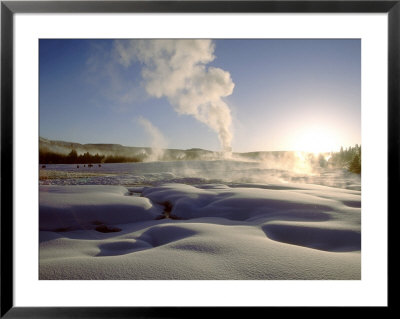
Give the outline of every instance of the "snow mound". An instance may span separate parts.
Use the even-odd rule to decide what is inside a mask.
[[[316,185],[289,184],[213,184],[189,185],[177,183],[169,183],[156,186],[132,186],[128,187],[92,185],[80,186],[40,186],[39,226],[40,230],[40,279],[122,279],[205,280],[226,279],[270,279],[274,280],[337,279],[345,280],[361,278],[361,191]],[[97,226],[110,232],[100,232]]]
[[[132,223],[153,219],[160,214],[160,208],[153,206],[149,199],[140,197],[127,196],[128,192],[126,188],[117,186],[89,186],[40,186],[39,230],[66,231],[80,229],[93,229],[101,225],[112,225]]]

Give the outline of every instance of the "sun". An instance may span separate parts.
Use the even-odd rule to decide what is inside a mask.
[[[336,134],[328,129],[321,127],[310,127],[304,129],[297,135],[293,137],[293,144],[296,151],[310,152],[315,154],[327,152],[336,151],[340,145]]]

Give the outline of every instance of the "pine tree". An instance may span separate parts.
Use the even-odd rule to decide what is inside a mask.
[[[69,154],[68,154],[67,158],[67,162],[70,163],[76,163],[77,161],[78,155],[76,150],[74,149],[73,148]]]
[[[351,172],[359,174],[361,173],[361,157],[358,152],[355,152],[354,156],[353,156],[352,160],[351,160],[348,168]]]

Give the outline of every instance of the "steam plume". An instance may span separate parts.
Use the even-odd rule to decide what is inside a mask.
[[[151,139],[151,143],[152,153],[149,158],[150,161],[154,161],[161,160],[164,153],[164,148],[166,148],[167,144],[166,140],[162,134],[150,121],[143,117],[139,117],[138,120],[139,124],[142,125],[145,130],[150,137]]]
[[[117,40],[115,44],[115,50],[120,63],[128,68],[134,60],[143,64],[142,75],[145,82],[145,87],[148,94],[157,98],[166,97],[175,110],[180,114],[190,115],[205,124],[217,133],[223,150],[230,151],[232,138],[231,127],[232,120],[230,109],[222,98],[232,94],[234,86],[229,72],[218,68],[206,65],[215,59],[214,52],[215,46],[211,40]]]

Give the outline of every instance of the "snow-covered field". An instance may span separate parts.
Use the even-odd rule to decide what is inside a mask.
[[[40,171],[40,199],[39,218],[40,238],[39,279],[210,279],[267,279],[282,280],[305,279],[335,279],[344,280],[361,278],[361,186],[360,176],[341,170],[320,169],[307,174],[268,167],[265,163],[229,161],[162,162],[95,165],[91,168],[73,165],[48,165]]]

